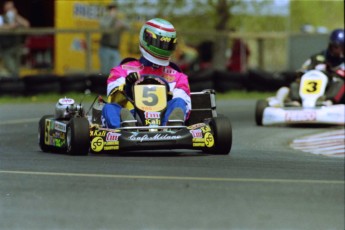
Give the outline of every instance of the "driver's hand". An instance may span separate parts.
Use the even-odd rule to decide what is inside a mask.
[[[135,82],[140,78],[140,76],[138,72],[131,72],[133,73],[129,73],[126,77],[126,85],[131,85]]]

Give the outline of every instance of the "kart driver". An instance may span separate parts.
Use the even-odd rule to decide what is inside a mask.
[[[191,107],[191,103],[189,83],[187,77],[174,63],[170,62],[170,57],[175,49],[177,40],[175,28],[171,23],[163,19],[155,18],[146,22],[142,27],[140,31],[139,38],[140,43],[139,47],[142,55],[139,60],[132,58],[126,58],[117,66],[111,69],[107,82],[107,89],[108,103],[102,108],[102,122],[104,127],[112,128],[116,128],[120,127],[122,122],[124,126],[135,126],[134,111],[134,106],[125,95],[129,96],[131,87],[141,76],[149,74],[159,76],[168,83],[170,90],[171,98],[168,102],[167,109],[162,121],[162,125],[172,125],[183,124],[189,114]]]
[[[328,86],[325,95],[326,104],[333,104],[344,103],[345,87],[344,83],[345,77],[344,49],[344,29],[335,29],[330,35],[327,49],[322,51],[321,52],[311,56],[302,66],[298,76],[300,76],[304,73],[309,70],[318,70],[326,72],[330,76]],[[295,101],[299,101],[299,85],[300,77],[296,81],[291,84],[290,89],[290,96],[291,100]]]

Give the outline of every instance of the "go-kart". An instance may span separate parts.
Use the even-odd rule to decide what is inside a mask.
[[[41,150],[45,152],[62,152],[74,155],[86,155],[90,152],[94,154],[101,153],[121,153],[136,150],[179,149],[195,149],[210,154],[226,155],[230,153],[232,142],[232,130],[230,120],[226,117],[216,113],[215,90],[207,90],[191,93],[192,108],[188,119],[183,124],[172,120],[169,125],[163,126],[161,122],[164,115],[169,97],[169,85],[155,76],[143,76],[132,86],[132,101],[135,108],[135,120],[121,121],[121,128],[111,129],[102,126],[101,113],[103,107],[106,102],[100,97],[96,97],[94,101],[86,113],[81,103],[77,104],[73,98],[60,98],[55,106],[55,115],[45,115],[40,119],[38,129],[38,140]]]
[[[309,70],[301,76],[301,79],[298,92],[300,97],[300,101],[295,101],[287,100],[290,88],[283,87],[277,91],[276,96],[268,98],[264,100],[258,100],[256,104],[255,119],[258,126],[266,125],[285,124],[314,124],[345,125],[345,104],[333,104],[325,99],[325,93],[328,82],[328,77],[324,72],[317,70]]]

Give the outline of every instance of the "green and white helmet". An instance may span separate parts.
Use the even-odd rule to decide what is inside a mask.
[[[139,37],[140,43],[140,50],[142,54],[146,59],[155,64],[162,66],[168,66],[170,57],[175,49],[177,43],[176,32],[174,26],[169,22],[163,19],[155,18],[148,21],[142,26]]]

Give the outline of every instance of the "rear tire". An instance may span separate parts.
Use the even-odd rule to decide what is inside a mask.
[[[255,117],[256,123],[258,126],[262,126],[263,116],[264,109],[268,107],[269,105],[267,101],[262,99],[257,101],[256,106]]]
[[[46,119],[50,119],[54,117],[54,115],[45,115],[39,120],[38,131],[38,143],[40,147],[40,149],[44,152],[51,152],[55,150],[55,148],[54,146],[46,145],[45,142],[46,135],[46,130],[45,123]]]
[[[208,148],[208,147],[203,149],[203,152],[216,155],[225,155],[230,154],[231,149],[232,145],[232,129],[230,121],[227,117],[221,115],[219,116],[211,119],[210,123],[209,124],[213,132],[214,145],[212,147]]]
[[[89,150],[90,146],[90,136],[89,123],[87,119],[83,117],[77,117],[71,119],[67,127],[67,134],[66,138],[67,144],[67,153],[71,154],[72,155],[88,155]]]

